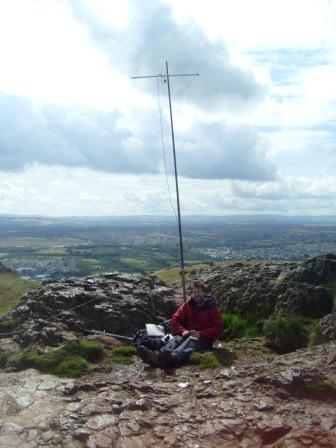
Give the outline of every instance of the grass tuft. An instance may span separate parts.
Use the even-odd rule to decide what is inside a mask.
[[[244,337],[253,336],[257,333],[256,329],[254,325],[250,320],[243,316],[236,314],[229,313],[223,312],[222,316],[224,323],[224,329],[220,339],[226,340],[230,340]]]
[[[137,352],[135,347],[130,345],[126,345],[118,347],[117,347],[113,349],[113,353],[114,355],[131,356],[136,354]]]
[[[61,362],[54,368],[53,373],[56,375],[64,377],[72,377],[77,378],[85,374],[88,370],[88,361],[79,356],[75,355],[67,358]]]
[[[207,353],[203,354],[198,352],[193,352],[190,356],[190,362],[199,366],[201,369],[216,368],[221,366],[221,364],[217,357],[213,354],[209,354]]]
[[[129,365],[130,365],[134,363],[134,361],[133,357],[126,356],[120,355],[116,355],[112,357],[113,361],[114,362],[118,364]]]
[[[309,329],[309,346],[314,346],[325,343],[326,342],[326,338],[324,334],[321,326],[319,322],[315,321],[311,325]]]
[[[312,324],[312,320],[298,316],[277,316],[265,320],[263,326],[263,333],[268,340],[268,345],[277,351],[283,353],[290,352],[307,346],[309,342],[309,337],[310,327]]]
[[[104,354],[104,350],[103,346],[100,342],[87,340],[77,340],[73,341],[68,341],[63,347],[64,351],[70,354],[74,355],[78,355],[82,357],[88,361],[93,363],[99,361],[103,358]]]
[[[112,360],[117,363],[120,364],[126,365],[130,365],[134,363],[133,355],[137,354],[136,353],[136,349],[134,346],[128,345],[124,345],[122,346],[116,347],[112,350],[113,356]]]

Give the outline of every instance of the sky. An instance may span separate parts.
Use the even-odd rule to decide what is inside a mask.
[[[171,77],[171,85],[182,215],[278,214],[289,215],[336,215],[336,0],[73,0],[0,0],[0,214],[67,216],[150,215],[172,215],[176,212],[174,173],[166,82],[164,77],[133,80],[132,76],[164,74],[166,60],[171,74],[199,73],[199,77]]]

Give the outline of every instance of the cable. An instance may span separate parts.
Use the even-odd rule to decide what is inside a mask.
[[[157,93],[158,97],[159,115],[160,122],[161,142],[162,146],[163,156],[164,165],[166,182],[169,196],[170,204],[173,211],[177,220],[178,220],[177,213],[173,204],[172,199],[169,182],[167,170],[166,158],[166,154],[164,141],[163,132],[162,111],[161,105],[160,94],[159,77],[157,77]]]

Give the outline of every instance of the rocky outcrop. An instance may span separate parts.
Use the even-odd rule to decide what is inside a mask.
[[[73,332],[82,333],[84,329],[94,329],[131,336],[136,328],[143,327],[146,322],[159,322],[169,317],[176,308],[174,297],[174,290],[168,288],[157,278],[149,275],[131,274],[124,274],[112,272],[92,277],[63,279],[45,284],[37,291],[25,294],[15,309],[6,315],[6,319],[12,322],[17,322],[15,330],[19,333],[17,338],[22,346],[34,344],[53,346],[57,346],[63,341],[73,337]]]
[[[336,340],[336,314],[335,312],[325,316],[322,320],[321,318],[320,323],[324,337],[325,337],[326,341],[331,341]]]
[[[317,257],[301,264],[284,262],[285,263],[266,263],[246,264],[238,263],[202,271],[197,277],[206,282],[213,293],[219,301],[223,310],[244,315],[255,320],[266,318],[272,314],[295,314],[315,318],[322,318],[333,310],[333,294],[328,288],[330,284],[336,280],[336,255],[330,254]]]
[[[123,448],[171,447],[178,448],[210,448],[216,446],[233,448],[252,447],[256,448],[267,447],[280,448],[289,447],[334,448],[336,444],[336,417],[335,413],[336,391],[335,373],[336,345],[332,343],[282,356],[278,356],[264,348],[256,338],[228,344],[225,349],[234,350],[237,356],[234,365],[201,372],[194,366],[185,366],[173,371],[166,372],[144,366],[138,358],[133,366],[110,364],[97,366],[94,376],[74,381],[40,374],[33,370],[12,373],[0,374],[0,445],[30,448],[48,447],[81,448]]]

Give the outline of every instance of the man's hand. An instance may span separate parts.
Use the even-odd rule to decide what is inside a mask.
[[[200,333],[196,330],[191,330],[190,332],[190,336],[191,336],[198,339],[200,338]]]
[[[191,332],[187,330],[185,330],[184,332],[183,330],[182,336],[184,337],[188,337],[189,336]]]

